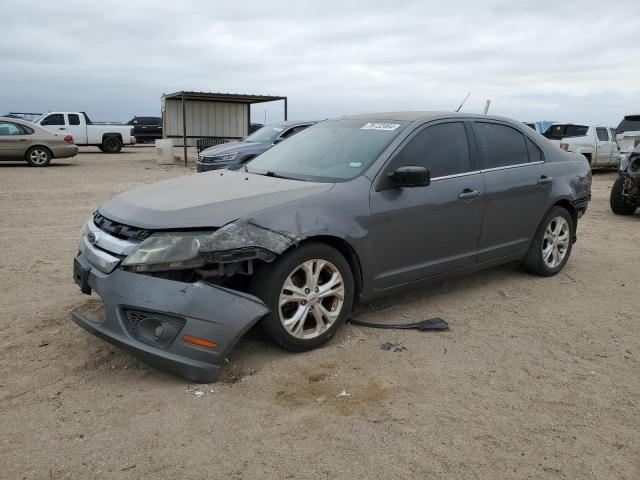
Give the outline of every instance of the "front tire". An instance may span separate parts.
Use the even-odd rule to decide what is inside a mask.
[[[266,264],[254,274],[249,290],[268,305],[272,311],[262,319],[262,325],[267,335],[283,348],[293,351],[306,351],[317,348],[329,341],[344,323],[351,309],[354,292],[353,276],[349,264],[340,252],[325,244],[319,243],[307,243],[286,253],[271,264]]]
[[[103,139],[102,150],[106,153],[119,153],[123,146],[122,140],[120,138],[112,136],[113,137],[107,137]]]
[[[615,181],[610,194],[610,206],[613,213],[620,215],[633,215],[637,208],[635,205],[628,203],[623,194],[625,177],[621,175]]]
[[[572,248],[572,243],[575,236],[575,227],[572,217],[566,209],[558,206],[552,208],[539,225],[526,256],[522,263],[522,268],[529,273],[544,277],[556,275],[563,269],[569,259]]]
[[[28,149],[25,155],[25,160],[30,166],[39,167],[43,167],[48,166],[50,162],[52,157],[51,152],[47,149],[43,147],[36,146]]]

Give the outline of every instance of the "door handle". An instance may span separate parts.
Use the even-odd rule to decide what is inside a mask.
[[[18,140],[22,142],[29,141],[29,139],[24,138],[22,138],[20,139]]]
[[[468,199],[476,197],[481,195],[482,191],[466,189],[464,191],[458,194],[458,198],[461,199]]]
[[[549,177],[545,175],[543,175],[537,180],[538,184],[544,185],[553,182],[554,178],[553,177]]]
[[[66,128],[62,127],[60,127],[59,130],[66,130]]]

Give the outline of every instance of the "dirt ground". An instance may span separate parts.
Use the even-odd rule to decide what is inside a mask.
[[[379,301],[367,307],[361,317],[374,321],[402,321],[440,316],[450,322],[450,332],[380,331],[347,325],[329,346],[307,354],[290,354],[269,345],[257,330],[239,344],[218,384],[196,385],[150,368],[71,323],[70,312],[76,307],[99,309],[99,301],[81,294],[71,278],[71,265],[83,223],[98,205],[115,194],[138,185],[187,173],[183,167],[155,165],[153,148],[132,148],[119,155],[106,155],[88,147],[75,159],[54,161],[50,168],[39,169],[20,164],[0,164],[0,478],[143,478],[308,479],[312,478],[535,479],[639,479],[640,471],[640,216],[618,217],[610,212],[607,198],[616,173],[594,173],[593,201],[578,228],[578,242],[562,275],[544,279],[527,275],[511,265]],[[386,341],[401,345],[388,351],[379,347]]]

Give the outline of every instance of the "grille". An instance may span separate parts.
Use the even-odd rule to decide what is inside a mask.
[[[169,346],[177,336],[185,324],[185,320],[182,318],[154,312],[140,310],[124,309],[126,319],[125,323],[130,334],[138,340],[148,344],[165,348]]]
[[[93,220],[95,225],[101,230],[117,238],[128,240],[134,240],[141,241],[150,236],[154,232],[148,230],[130,226],[113,221],[96,212]]]

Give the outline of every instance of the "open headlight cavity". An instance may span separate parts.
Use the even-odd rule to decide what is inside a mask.
[[[168,232],[166,233],[155,233],[142,242],[123,262],[123,266],[139,272],[146,272],[181,269],[196,268],[203,266],[206,262],[204,257],[199,252],[201,246],[212,232]]]

